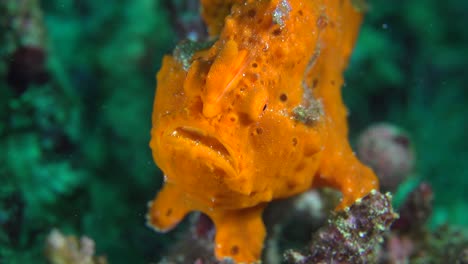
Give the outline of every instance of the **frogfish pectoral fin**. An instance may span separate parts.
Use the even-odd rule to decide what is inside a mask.
[[[265,206],[262,204],[255,207],[221,212],[211,215],[216,227],[215,248],[215,254],[218,260],[228,257],[233,258],[236,262],[245,263],[250,263],[259,260],[261,256],[261,253],[266,232],[262,219],[262,213]]]
[[[328,155],[332,158],[322,163],[318,173],[318,177],[314,179],[313,188],[322,187],[330,187],[339,190],[342,194],[342,198],[340,203],[336,209],[341,210],[353,204],[357,200],[365,196],[373,190],[378,190],[378,181],[372,170],[360,162],[355,156],[350,149],[343,149],[339,155]]]
[[[349,168],[347,171],[343,172],[343,175],[347,175],[349,180],[347,181],[348,185],[342,184],[337,188],[341,191],[342,195],[342,199],[340,203],[337,207],[337,210],[340,210],[350,206],[359,199],[365,196],[373,190],[379,190],[378,182],[373,171],[368,167],[364,165],[359,161],[355,157],[355,165]]]
[[[162,189],[157,195],[153,201],[148,203],[149,210],[146,217],[147,219],[147,225],[151,228],[159,232],[165,232],[169,231],[177,225],[185,216],[190,210],[187,207],[183,199],[184,195],[179,189],[170,184],[166,183]]]

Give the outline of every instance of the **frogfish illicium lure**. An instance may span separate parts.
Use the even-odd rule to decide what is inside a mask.
[[[165,56],[157,78],[157,87],[153,113],[150,145],[154,159],[165,175],[164,185],[150,206],[147,218],[148,224],[158,231],[164,232],[173,229],[190,211],[201,211],[210,217],[216,226],[215,254],[218,259],[229,257],[240,263],[249,263],[260,259],[265,233],[265,228],[261,216],[266,205],[274,199],[289,197],[317,187],[332,187],[342,192],[342,199],[338,209],[343,209],[379,186],[373,172],[356,158],[347,139],[347,111],[341,98],[342,74],[354,45],[361,21],[360,8],[350,0],[202,0],[202,13],[212,40],[198,43],[186,41],[177,46],[172,56]]]

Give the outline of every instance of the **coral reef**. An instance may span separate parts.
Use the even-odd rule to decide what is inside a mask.
[[[392,223],[398,216],[393,210],[391,204],[391,198],[390,194],[382,194],[374,190],[368,195],[357,201],[347,209],[338,213],[329,220],[329,224],[318,231],[314,236],[308,253],[302,254],[295,251],[287,251],[285,256],[289,263],[299,264],[314,263],[376,263],[380,252],[379,244],[382,242],[385,234],[389,229]]]
[[[424,226],[429,217],[432,213],[433,196],[433,192],[431,187],[426,183],[420,183],[414,190],[410,192],[405,201],[399,210],[400,214],[400,218],[393,224],[393,229],[402,232],[416,232],[424,230]]]
[[[381,262],[386,263],[466,263],[464,259],[464,253],[468,247],[468,234],[466,229],[462,229],[445,225],[439,227],[434,231],[427,229],[427,222],[431,215],[433,208],[433,194],[432,187],[427,183],[422,182],[410,192],[400,209],[400,217],[392,226],[392,231],[384,245],[384,250],[381,255]]]

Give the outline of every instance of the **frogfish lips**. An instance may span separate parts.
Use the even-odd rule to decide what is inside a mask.
[[[162,165],[162,170],[168,175],[168,181],[171,181],[171,174],[186,175],[187,179],[191,181],[202,178],[202,182],[213,180],[220,183],[224,180],[235,178],[237,174],[236,163],[233,157],[230,153],[228,146],[215,136],[201,129],[187,126],[182,126],[167,131],[162,139],[160,151],[167,153],[163,157],[167,158],[172,156],[172,159],[177,158],[178,162],[168,162],[172,168],[165,168]]]

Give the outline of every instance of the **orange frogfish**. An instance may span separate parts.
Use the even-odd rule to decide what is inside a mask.
[[[172,56],[165,56],[157,78],[157,87],[153,113],[150,145],[154,159],[165,175],[164,185],[153,202],[149,203],[148,224],[159,232],[171,231],[190,211],[201,211],[210,217],[216,226],[215,255],[218,259],[231,258],[240,263],[250,263],[260,259],[265,235],[262,213],[266,205],[273,200],[292,196],[317,187],[332,187],[342,192],[342,199],[338,209],[343,209],[379,186],[374,173],[356,158],[347,139],[347,110],[341,98],[342,74],[354,45],[361,21],[360,7],[352,0],[201,0],[203,16],[212,40],[205,42],[182,41],[176,48]]]

